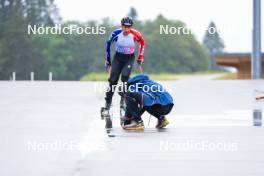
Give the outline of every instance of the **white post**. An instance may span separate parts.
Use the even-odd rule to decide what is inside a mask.
[[[31,81],[34,81],[34,72],[31,72]]]
[[[12,75],[12,81],[16,81],[16,72],[13,72]]]
[[[52,72],[49,72],[49,81],[52,81]]]

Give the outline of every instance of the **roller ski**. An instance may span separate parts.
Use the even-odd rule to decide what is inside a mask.
[[[105,107],[102,107],[100,112],[101,114],[101,119],[104,120],[105,120],[105,127],[108,133],[112,128],[112,115],[110,111],[111,105],[112,104],[106,103]]]
[[[142,120],[140,121],[135,121],[133,120],[128,124],[123,125],[123,129],[125,130],[132,131],[144,131],[145,127],[143,122]]]
[[[161,129],[166,127],[169,123],[168,119],[164,116],[160,119],[158,119],[156,127],[157,129]]]

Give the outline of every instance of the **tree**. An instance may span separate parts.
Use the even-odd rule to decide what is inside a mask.
[[[208,54],[210,58],[211,62],[211,69],[214,70],[219,69],[216,65],[215,59],[215,55],[223,52],[225,45],[224,47],[224,43],[217,30],[216,26],[214,22],[210,22],[209,26],[205,34],[203,41],[203,45],[207,48]]]
[[[36,25],[53,26],[56,22],[60,21],[60,17],[56,5],[54,4],[54,0],[24,0],[23,3],[25,16],[29,24],[34,25]]]
[[[30,39],[26,31],[26,22],[23,16],[23,6],[20,0],[15,0],[13,1],[6,1],[5,6],[0,9],[2,16],[3,21],[1,21],[1,26],[3,27],[0,33],[1,38],[0,42],[2,46],[0,53],[1,53],[1,58],[2,66],[0,72],[0,78],[5,78],[7,79],[12,72],[16,72],[20,75],[25,76],[26,69],[28,72],[32,71],[32,64],[34,64],[33,58],[31,52],[31,46]]]
[[[106,27],[106,33],[103,35],[88,35],[84,34],[76,35],[27,35],[27,25],[36,23],[36,25],[50,26],[54,23],[52,15],[46,12],[51,11],[50,6],[40,1],[53,2],[52,0],[5,0],[10,3],[0,3],[0,79],[7,79],[11,76],[13,71],[17,73],[17,79],[29,79],[29,75],[31,71],[35,72],[35,79],[48,79],[48,72],[53,72],[55,80],[78,80],[87,73],[92,72],[100,72],[104,71],[104,63],[105,43],[111,32],[119,26],[115,26],[114,22],[106,18],[100,23],[96,21],[88,21],[84,23],[76,21],[70,21],[62,24],[62,27],[72,25],[76,25],[80,27],[95,26]],[[187,27],[182,21],[167,19],[160,14],[155,20],[139,21],[135,21],[136,29],[141,32],[146,41],[146,45],[144,57],[146,61],[144,65],[146,73],[157,73],[166,72],[173,73],[202,71],[209,69],[209,59],[205,49],[196,39],[193,34],[183,35],[171,34],[165,35],[161,35],[159,29],[161,24],[176,27]],[[135,8],[130,14],[135,18],[137,17]],[[40,13],[47,14],[43,16],[38,14]],[[38,7],[42,4],[44,9]]]
[[[164,25],[172,26],[178,28],[182,27],[186,27],[184,23],[180,21],[166,19],[163,15],[158,15],[156,19],[152,21],[146,21],[143,26],[138,30],[142,32],[147,44],[145,50],[144,59],[145,57],[145,62],[144,66],[146,72],[154,73],[167,72],[173,73],[190,72],[195,72],[200,71],[207,70],[209,65],[209,59],[204,49],[191,33],[189,34],[160,34],[160,25],[166,26]]]
[[[58,20],[59,18],[56,7],[53,3],[54,0],[1,0],[0,3],[0,79],[8,79],[12,72],[17,72],[17,79],[29,79],[29,74],[31,71],[40,72],[44,69],[43,65],[42,52],[36,46],[35,40],[33,40],[33,36],[27,35],[27,27],[29,24],[33,25],[37,25],[50,26],[54,25],[54,20]]]
[[[137,21],[138,15],[137,10],[133,7],[131,7],[129,11],[128,16],[133,17],[131,18],[135,21]]]

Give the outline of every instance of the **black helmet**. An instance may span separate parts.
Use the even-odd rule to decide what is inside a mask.
[[[122,18],[121,23],[122,26],[126,26],[131,27],[133,26],[133,19],[131,17],[127,16],[127,17]]]

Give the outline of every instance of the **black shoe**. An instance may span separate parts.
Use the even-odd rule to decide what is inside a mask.
[[[122,127],[127,125],[130,124],[131,124],[132,120],[133,119],[125,116],[124,116],[120,118],[121,124]]]

